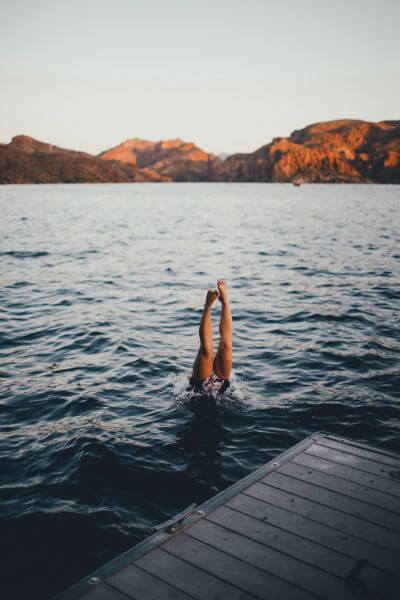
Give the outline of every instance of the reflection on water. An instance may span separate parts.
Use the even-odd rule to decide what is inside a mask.
[[[221,470],[221,457],[224,443],[230,438],[224,428],[220,413],[220,408],[214,399],[206,398],[197,398],[187,404],[193,414],[190,422],[177,431],[177,445],[182,454],[186,464],[185,472],[190,480],[197,483],[198,491],[197,498],[201,497],[201,488],[204,488],[203,492],[204,500],[208,499],[210,490],[217,492],[224,486]]]
[[[2,586],[9,598],[46,598],[145,537],[159,524],[194,502],[202,502],[315,430],[324,430],[399,450],[400,330],[398,320],[400,257],[400,195],[398,186],[227,184],[138,184],[132,185],[0,186],[0,261],[2,280],[0,291],[0,525],[4,559],[1,565]],[[187,391],[188,379],[198,344],[197,331],[206,289],[222,276],[230,282],[235,331],[233,383],[224,396],[215,402],[201,403]],[[217,337],[218,307],[213,317]]]

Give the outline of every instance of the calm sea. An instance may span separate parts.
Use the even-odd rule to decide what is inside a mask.
[[[0,186],[0,321],[0,468],[0,501],[1,589],[9,587],[4,598],[45,599],[150,534],[153,527],[194,502],[200,503],[314,431],[324,430],[399,451],[400,422],[400,186],[229,184],[138,184],[128,185]],[[194,406],[185,389],[197,347],[197,330],[205,293],[221,276],[230,282],[235,331],[233,385],[216,407]],[[216,338],[219,309],[214,310]]]

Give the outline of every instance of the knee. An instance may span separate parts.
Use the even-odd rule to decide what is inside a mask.
[[[208,344],[206,345],[202,344],[201,351],[202,356],[206,358],[212,358],[213,356],[214,349],[212,344]]]
[[[226,352],[232,351],[232,341],[228,339],[222,339],[220,342],[220,348]]]

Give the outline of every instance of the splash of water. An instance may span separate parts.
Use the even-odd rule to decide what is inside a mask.
[[[176,402],[185,404],[199,399],[202,393],[196,392],[190,384],[190,373],[183,373],[176,375],[169,375],[168,382],[172,387],[173,395]],[[216,393],[213,397],[217,405],[243,404],[245,400],[245,391],[243,385],[238,379],[234,371],[231,372],[230,384],[226,391],[222,394]]]

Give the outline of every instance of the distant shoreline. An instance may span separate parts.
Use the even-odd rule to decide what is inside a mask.
[[[297,186],[309,183],[359,183],[400,184],[400,121],[382,121],[374,123],[359,120],[343,119],[314,124],[293,132],[289,137],[278,137],[251,153],[236,153],[222,159],[197,147],[194,143],[177,139],[154,142],[135,138],[128,139],[115,147],[104,151],[96,156],[55,146],[24,135],[18,135],[8,144],[0,144],[0,184],[82,183],[195,182],[290,183]]]
[[[0,187],[13,186],[37,186],[41,185],[48,186],[59,186],[66,185],[70,186],[79,185],[125,185],[134,186],[141,184],[160,186],[165,185],[197,185],[201,184],[208,185],[273,185],[296,187],[336,185],[339,186],[395,186],[400,185],[400,182],[378,182],[364,181],[354,182],[350,181],[310,182],[305,182],[299,186],[295,186],[292,182],[256,181],[165,181],[161,182],[157,181],[125,181],[121,182],[103,181],[85,181],[65,182],[62,181],[58,182],[16,182],[8,183],[0,182]]]

